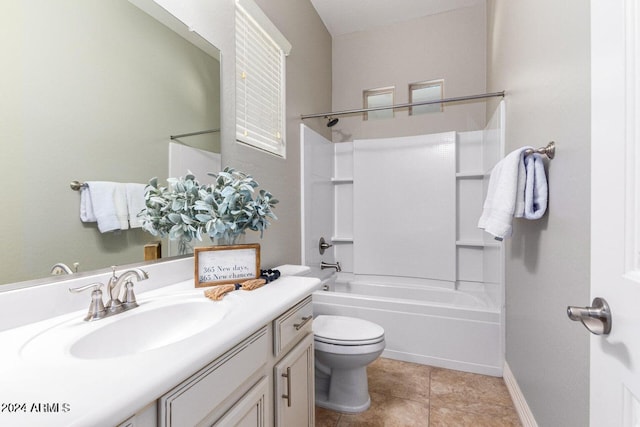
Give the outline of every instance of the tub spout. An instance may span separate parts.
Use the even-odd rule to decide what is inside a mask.
[[[342,270],[339,262],[337,262],[334,264],[321,261],[321,262],[320,266],[322,270],[328,268],[335,268],[336,272],[341,272]]]

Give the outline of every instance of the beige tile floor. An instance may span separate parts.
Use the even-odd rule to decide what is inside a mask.
[[[371,407],[366,411],[359,414],[343,414],[316,407],[316,427],[374,426],[395,427],[423,426],[428,427],[467,427],[515,427],[521,425],[509,394],[502,378],[467,373],[389,359],[379,358],[368,369],[369,390],[372,402]]]

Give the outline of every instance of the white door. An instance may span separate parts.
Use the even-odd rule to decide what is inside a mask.
[[[604,298],[609,304],[612,315],[612,328],[609,335],[591,335],[590,368],[590,426],[640,426],[640,166],[640,57],[639,16],[640,0],[591,0],[592,25],[592,123],[591,278],[591,296]]]

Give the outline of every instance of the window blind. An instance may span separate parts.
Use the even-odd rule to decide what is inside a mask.
[[[237,2],[236,13],[236,139],[242,142],[282,157],[286,155],[285,134],[285,51],[264,28],[254,18],[255,10],[251,14]]]

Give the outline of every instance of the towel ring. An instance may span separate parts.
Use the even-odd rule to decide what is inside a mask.
[[[524,153],[525,156],[535,153],[546,155],[549,159],[553,159],[555,156],[555,142],[551,141],[544,147],[539,148],[535,150],[533,149],[527,149]]]

